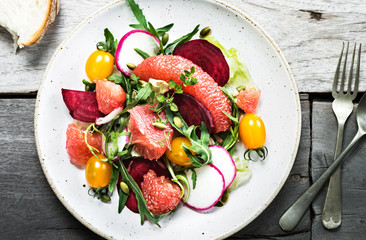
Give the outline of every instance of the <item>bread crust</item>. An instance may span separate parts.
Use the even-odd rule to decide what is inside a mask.
[[[40,41],[44,35],[46,31],[54,22],[59,11],[60,7],[60,0],[48,0],[48,6],[47,13],[43,22],[43,23],[37,31],[33,34],[31,39],[29,39],[29,41],[17,44],[21,47],[31,45]]]

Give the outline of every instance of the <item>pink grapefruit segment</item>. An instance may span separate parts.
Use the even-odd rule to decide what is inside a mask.
[[[129,110],[130,116],[129,124],[128,128],[131,133],[131,138],[130,143],[134,144],[134,148],[138,153],[142,155],[146,158],[150,160],[158,159],[166,152],[167,146],[171,143],[173,135],[173,128],[168,122],[166,123],[167,129],[160,129],[152,125],[158,117],[151,109],[152,105],[140,105],[142,106],[137,106]],[[166,116],[163,111],[160,115],[161,118],[164,122],[166,120]]]
[[[107,115],[108,114],[112,112],[115,108],[123,106],[124,103],[126,99],[126,94],[120,85],[114,83],[109,81],[103,80],[97,80],[96,83],[96,98],[98,103],[98,107],[101,112]]]
[[[192,76],[198,79],[197,84],[191,86],[183,87],[183,91],[198,99],[210,112],[213,118],[215,127],[214,131],[216,132],[226,131],[231,125],[231,120],[222,112],[224,111],[230,114],[232,113],[231,105],[230,101],[220,89],[216,82],[205,72],[191,61],[180,56],[168,55],[159,55],[157,56],[153,56],[146,59],[134,69],[133,74],[140,77],[141,80],[148,81],[150,78],[163,80],[168,82],[170,79],[174,81],[178,84],[182,84],[180,78],[180,74],[185,70],[189,70],[193,65],[195,68],[195,72]]]
[[[90,157],[93,156],[86,144],[84,138],[85,134],[76,124],[72,123],[68,125],[66,133],[66,148],[69,155],[71,163],[82,166],[86,164]],[[88,144],[96,149],[101,152],[102,150],[102,138],[101,134],[97,133],[89,133],[87,136],[87,140]]]
[[[256,113],[257,107],[261,93],[261,90],[256,88],[254,85],[248,85],[245,89],[240,91],[238,96],[237,99],[237,103],[238,107],[242,109],[245,113]]]
[[[143,180],[141,183],[141,190],[144,197],[149,210],[153,213],[158,215],[167,213],[172,210],[177,206],[180,201],[182,192],[180,188],[177,184],[172,182],[168,177],[162,176],[158,177],[156,173],[152,170],[150,170],[143,176]]]

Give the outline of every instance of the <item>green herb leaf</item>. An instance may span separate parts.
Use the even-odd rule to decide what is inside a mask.
[[[128,195],[126,194],[120,189],[118,193],[119,193],[119,200],[118,209],[118,213],[121,213],[123,209],[125,206],[126,202],[128,198]]]
[[[136,4],[134,0],[128,0],[128,3],[136,19],[139,23],[140,24],[131,24],[130,26],[134,28],[141,29],[148,31],[149,30],[147,26],[147,22],[145,17],[142,11],[137,3]]]
[[[110,32],[108,28],[105,28],[104,30],[105,42],[98,42],[97,44],[97,48],[98,50],[102,50],[108,52],[110,52],[114,57],[115,53],[116,49],[117,49],[118,41],[117,39],[114,39],[114,37],[112,33]]]
[[[222,111],[226,116],[234,122],[237,123],[239,123],[238,119],[234,117],[225,111]]]
[[[94,91],[96,87],[96,84],[92,82],[90,82],[85,79],[83,79],[82,82],[85,86],[85,91]]]
[[[170,24],[169,24],[160,28],[157,28],[156,31],[157,32],[159,36],[163,36],[164,33],[169,31],[173,26],[174,24],[172,23]]]
[[[231,154],[233,153],[234,149],[235,146],[239,137],[239,118],[240,114],[239,109],[234,99],[228,92],[225,87],[220,87],[224,94],[228,97],[231,102],[232,111],[232,115],[229,114],[223,111],[223,113],[229,117],[233,122],[232,126],[230,127],[228,131],[219,134],[219,137],[224,141],[221,141],[221,143],[217,142],[216,144],[221,146],[228,150]]]
[[[108,189],[110,193],[112,193],[117,182],[118,178],[119,172],[118,168],[113,167],[112,174],[110,178],[110,182],[108,186]]]
[[[144,59],[148,58],[149,56],[150,58],[150,55],[142,50],[137,48],[134,48],[135,51]]]
[[[192,173],[192,176],[191,177],[193,189],[195,189],[197,180],[197,174],[195,170],[193,169],[191,169]]]
[[[107,78],[108,80],[113,82],[117,84],[122,84],[120,85],[124,84],[125,79],[124,75],[121,75],[113,74],[111,75]]]
[[[193,30],[193,31],[179,38],[166,46],[165,50],[165,54],[172,54],[175,48],[176,47],[192,39],[193,36],[197,33],[199,29],[199,25],[197,25]]]
[[[171,212],[165,213],[167,214],[158,215],[151,213],[148,209],[146,202],[138,185],[130,175],[122,162],[119,159],[118,163],[122,177],[123,180],[124,178],[124,181],[133,192],[135,193],[137,201],[139,211],[141,220],[141,224],[143,224],[145,220],[145,217],[151,221],[153,223],[160,227],[159,223],[158,222],[163,218],[169,214]]]
[[[183,149],[190,159],[193,167],[199,167],[208,164],[212,163],[211,155],[211,151],[208,146],[209,142],[209,134],[207,128],[203,122],[202,123],[201,127],[195,126],[188,126],[181,116],[179,112],[172,112],[169,106],[165,106],[165,110],[167,118],[170,123],[176,130],[189,139],[192,145],[190,146],[183,145]],[[177,117],[181,119],[183,125],[180,127],[176,126],[174,122],[174,117]],[[196,130],[200,128],[201,134],[200,138],[196,135]],[[193,155],[190,150],[191,150],[197,154]]]

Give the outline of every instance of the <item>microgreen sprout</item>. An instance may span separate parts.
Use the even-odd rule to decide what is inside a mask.
[[[268,149],[264,146],[256,149],[249,149],[245,151],[244,155],[244,159],[246,160],[257,161],[258,157],[261,161],[264,161],[268,154]],[[251,154],[253,151],[256,152],[257,156],[257,158],[253,158],[251,155]]]

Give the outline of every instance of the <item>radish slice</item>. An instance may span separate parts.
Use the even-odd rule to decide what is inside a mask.
[[[102,117],[96,118],[95,123],[97,125],[101,125],[109,122],[116,117],[122,112],[123,108],[124,107],[120,106],[116,108],[110,113],[104,117]]]
[[[225,181],[223,175],[214,165],[210,164],[194,169],[197,175],[196,184],[195,188],[193,190],[192,174],[192,170],[187,170],[186,174],[189,184],[190,190],[190,194],[188,200],[184,203],[188,206],[196,210],[202,211],[207,210],[214,206],[220,199],[225,189]]]
[[[160,44],[158,39],[148,31],[137,29],[139,30],[133,30],[125,34],[119,42],[116,50],[115,57],[115,62],[118,69],[127,76],[131,76],[132,70],[127,67],[127,64],[131,63],[136,66],[144,60],[134,49],[137,48],[145,52],[151,56],[157,55],[160,48]]]
[[[211,151],[212,155],[212,161],[214,166],[218,168],[224,177],[225,181],[225,189],[227,189],[235,179],[237,171],[235,163],[230,154],[226,149],[220,146],[214,145],[212,145],[208,147]]]

